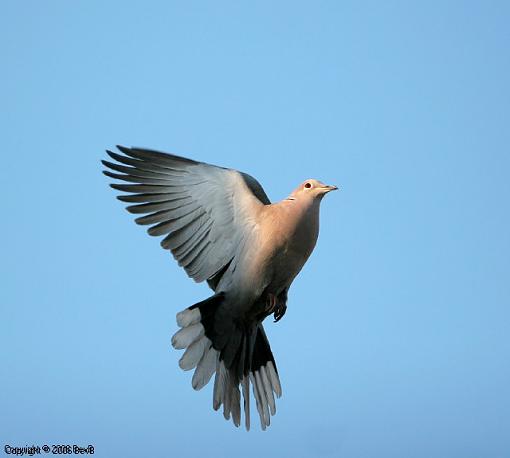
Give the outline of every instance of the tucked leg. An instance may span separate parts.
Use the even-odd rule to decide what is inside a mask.
[[[273,313],[275,310],[277,306],[277,298],[274,294],[270,293],[268,293],[267,297],[266,308],[266,312],[269,314]]]
[[[277,304],[274,310],[274,321],[275,323],[279,321],[285,315],[287,308],[286,301],[287,303],[287,295],[288,289],[286,289],[278,296],[277,300]]]

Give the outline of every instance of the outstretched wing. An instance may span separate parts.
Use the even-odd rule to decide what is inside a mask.
[[[126,208],[132,214],[145,214],[134,221],[141,225],[151,225],[147,232],[153,236],[165,236],[161,243],[162,248],[171,250],[174,257],[192,279],[198,282],[209,280],[210,287],[215,288],[218,278],[235,258],[243,241],[254,227],[256,214],[262,205],[271,204],[262,187],[253,177],[238,171],[219,167],[169,154],[142,149],[117,146],[123,155],[108,151],[108,155],[117,162],[101,161],[105,166],[114,171],[104,170],[104,174],[112,178],[124,181],[130,184],[110,184],[112,188],[129,194],[117,196],[119,200],[133,204]]]

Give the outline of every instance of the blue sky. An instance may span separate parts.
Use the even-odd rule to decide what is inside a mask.
[[[0,445],[94,444],[99,457],[235,456],[350,457],[505,457],[510,455],[510,281],[510,152],[510,8],[508,2],[375,2],[165,2],[32,1],[4,3],[0,17],[2,162],[4,195],[2,226],[0,369]],[[313,177],[342,187],[323,201],[319,245],[290,290],[288,312],[281,322],[266,327],[279,368],[284,392],[268,432],[237,430],[212,409],[211,386],[197,393],[177,364],[180,353],[170,347],[176,312],[208,296],[207,287],[193,283],[123,209],[100,172],[104,150],[117,144],[146,146],[245,171],[258,178],[272,200],[282,199],[302,180]]]

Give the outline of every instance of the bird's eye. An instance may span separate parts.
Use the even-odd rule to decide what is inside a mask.
[[[304,187],[308,189],[312,187],[312,184],[310,182],[306,182],[308,183],[305,183]]]

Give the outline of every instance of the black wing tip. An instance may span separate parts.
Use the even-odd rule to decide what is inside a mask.
[[[114,189],[118,191],[126,192],[130,192],[131,191],[126,191],[125,186],[130,186],[128,185],[122,184],[110,183],[109,186]],[[103,172],[104,174],[108,176],[109,176],[104,170]]]
[[[122,145],[117,144],[116,147],[118,150],[125,154],[128,154],[133,148],[126,147]]]
[[[109,177],[118,180],[123,180],[129,175],[123,175],[111,172],[108,170],[103,170],[103,174],[104,174]]]
[[[119,156],[121,159],[123,156],[109,149],[106,149],[105,151],[109,157],[110,156],[112,159],[117,160],[118,160]],[[121,145],[116,145],[117,150],[118,149],[125,154],[127,154],[127,151],[130,151],[130,148],[125,147]]]
[[[118,161],[118,158],[121,157],[120,155],[110,150],[106,150],[107,155],[111,158]]]
[[[107,160],[102,159],[101,161],[102,165],[108,168],[108,169],[117,170],[118,164],[115,162],[111,162]],[[109,157],[118,162],[122,162],[118,159],[123,157],[122,156],[112,151],[107,149],[108,150],[105,150]],[[103,174],[111,178],[120,179],[122,179],[117,176],[115,176],[108,170],[103,170]]]
[[[128,147],[121,145],[117,144],[116,148],[125,155],[139,160],[145,160],[150,156],[187,163],[194,165],[201,163],[198,161],[181,156],[156,150],[139,147]],[[118,159],[124,157],[110,150],[106,149],[106,153],[111,157],[116,160],[120,162]]]
[[[159,231],[160,228],[159,227],[161,223],[158,224],[147,229],[147,233],[152,237],[155,237],[163,235],[164,234]],[[137,221],[140,218],[138,218],[134,220],[137,224],[141,225],[143,224]]]
[[[134,219],[135,223],[139,225],[143,225],[154,224],[149,221],[150,222],[147,222],[147,218],[153,216],[151,215],[146,215]],[[129,211],[127,212],[133,213],[133,212],[129,210],[129,206],[125,208]]]
[[[101,163],[106,167],[110,168],[114,169],[112,168],[116,165],[115,164],[106,160],[101,160]]]

